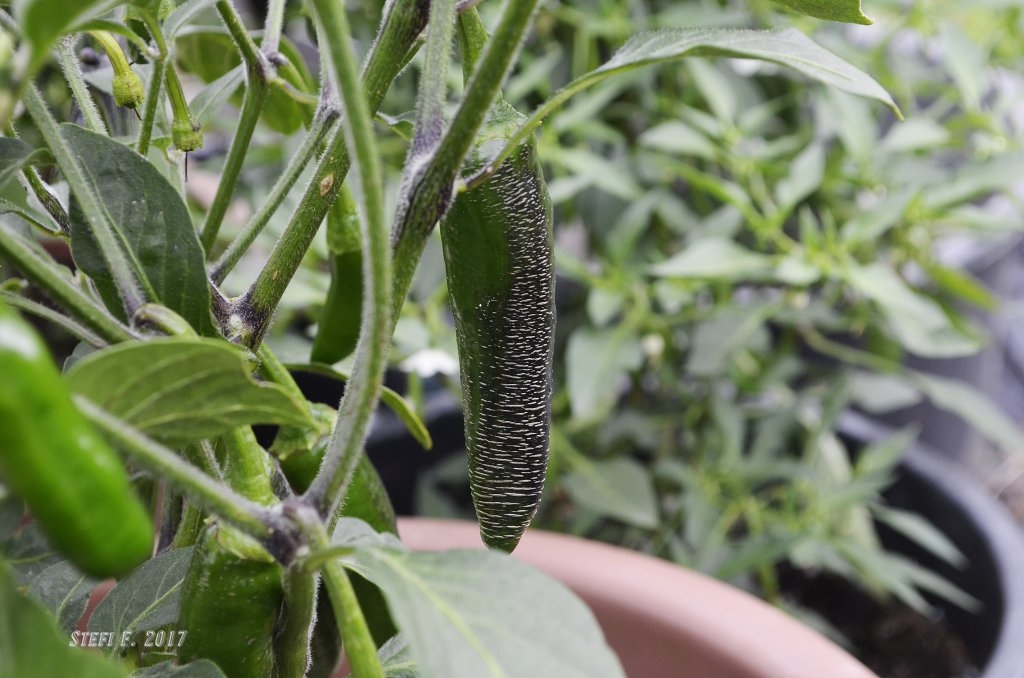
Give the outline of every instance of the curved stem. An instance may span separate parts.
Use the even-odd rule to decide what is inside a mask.
[[[9,305],[48,321],[61,327],[66,331],[95,348],[105,348],[109,343],[100,337],[80,323],[44,305],[22,296],[5,290],[0,290],[0,299]]]
[[[361,678],[385,678],[377,653],[376,647],[357,597],[344,567],[336,559],[323,562],[322,572],[332,606],[339,626],[341,639],[354,676]],[[310,549],[316,553],[329,549],[330,541],[323,525],[316,515],[307,516],[303,512],[297,519]]]
[[[334,112],[316,117],[301,146],[292,158],[261,207],[253,216],[243,231],[231,244],[211,268],[211,277],[215,283],[221,284],[263,230],[296,183],[332,128],[336,117]]]
[[[60,68],[71,89],[75,101],[81,110],[87,126],[92,131],[106,136],[109,135],[106,125],[90,93],[82,72],[75,48],[77,41],[77,36],[69,36],[59,40],[57,49]]]
[[[339,407],[339,415],[320,469],[306,495],[324,517],[333,515],[343,497],[360,458],[367,428],[379,398],[391,335],[391,262],[384,208],[382,169],[374,132],[370,107],[359,75],[344,7],[333,0],[313,0],[317,16],[325,33],[333,38],[329,41],[330,63],[336,84],[342,96],[345,114],[342,124],[348,146],[354,150],[359,169],[363,234],[363,314],[353,373]]]
[[[144,158],[148,154],[160,101],[164,78],[169,56],[167,46],[158,23],[146,11],[143,15],[146,20],[147,27],[156,42],[158,50],[157,56],[153,59],[149,85],[144,99],[142,120],[136,149]]]

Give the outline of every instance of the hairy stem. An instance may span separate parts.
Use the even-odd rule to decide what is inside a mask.
[[[211,268],[211,278],[216,284],[221,284],[263,230],[296,183],[332,128],[337,116],[335,111],[328,110],[316,116],[301,146],[297,151],[272,189],[269,195],[241,233],[230,245],[218,260]]]
[[[339,126],[333,134],[296,211],[257,279],[243,298],[241,304],[253,325],[248,343],[251,348],[260,343],[281,298],[303,259],[328,211],[336,198],[350,166],[350,160],[343,131]],[[371,112],[379,107],[390,84],[405,65],[425,24],[426,0],[396,0],[385,18],[381,32],[370,53],[363,71],[362,79]]]
[[[363,241],[363,307],[360,336],[356,348],[354,369],[339,408],[339,415],[320,470],[306,495],[324,518],[332,515],[342,500],[360,458],[367,428],[379,398],[391,335],[391,264],[386,220],[384,213],[384,196],[381,163],[372,122],[372,115],[359,74],[344,7],[331,0],[314,0],[317,17],[325,34],[331,36],[329,43],[330,66],[343,101],[345,115],[342,124],[348,146],[353,149],[359,167],[359,181],[362,194],[360,203]]]
[[[278,632],[276,645],[277,675],[281,678],[305,678],[310,662],[310,641],[316,608],[318,576],[301,568],[293,567],[285,573],[285,604],[281,626]]]
[[[57,49],[60,68],[71,89],[72,94],[83,115],[87,128],[94,132],[105,135],[109,134],[104,121],[88,89],[75,49],[78,39],[78,35],[64,37],[59,41]]]

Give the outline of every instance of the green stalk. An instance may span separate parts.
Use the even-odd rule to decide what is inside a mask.
[[[260,343],[280,300],[302,261],[328,211],[336,198],[350,166],[350,161],[343,130],[339,127],[334,132],[295,213],[258,277],[241,301],[245,317],[253,319],[248,344],[252,348]],[[425,23],[424,0],[396,0],[383,22],[383,26],[364,67],[362,80],[370,110],[375,111],[379,107],[390,84],[406,64]]]
[[[337,112],[327,110],[316,116],[301,146],[296,152],[272,189],[270,194],[250,220],[244,230],[231,244],[211,268],[211,278],[217,284],[221,284],[263,230],[296,183],[334,125]]]
[[[323,563],[322,573],[339,628],[342,642],[353,676],[360,678],[385,678],[377,654],[377,650],[351,582],[343,566],[335,559]],[[323,525],[315,514],[309,515],[308,507],[300,505],[292,508],[299,514],[294,518],[302,530],[309,548],[314,552],[324,551],[330,547],[330,541]]]
[[[94,132],[108,136],[109,134],[104,121],[89,90],[80,67],[79,60],[74,48],[77,41],[77,36],[69,36],[60,40],[57,47],[58,59],[61,70],[71,89],[72,95],[82,112],[87,128]]]
[[[410,159],[424,156],[432,152],[441,141],[444,131],[444,110],[447,92],[448,71],[455,20],[455,7],[454,0],[434,0],[431,4],[424,68],[421,72],[415,135],[410,148]],[[413,163],[407,162],[407,166]]]
[[[269,541],[273,534],[270,514],[266,509],[220,484],[192,465],[184,461],[172,450],[151,439],[119,419],[109,414],[84,397],[75,396],[75,404],[108,438],[145,468],[158,474],[201,507],[249,535],[261,541]]]
[[[283,612],[283,620],[277,633],[276,648],[276,667],[278,678],[305,678],[310,660],[310,640],[315,618],[317,595],[317,586],[319,579],[316,575],[294,566],[285,573],[285,606]]]
[[[261,47],[264,52],[268,54],[274,53],[278,51],[283,29],[286,0],[269,0],[268,4],[267,15]]]
[[[412,281],[417,264],[431,232],[449,205],[453,186],[463,163],[486,117],[517,54],[539,0],[507,0],[500,22],[487,46],[456,114],[429,164],[401,195],[392,239],[395,265],[393,317],[397,317]]]
[[[313,0],[316,14],[325,34],[329,36],[330,65],[343,101],[345,115],[342,122],[348,147],[354,150],[359,170],[364,250],[362,330],[356,347],[354,368],[340,405],[338,418],[320,470],[306,495],[325,518],[333,515],[342,500],[360,457],[367,428],[379,398],[392,330],[389,310],[391,306],[391,264],[385,215],[382,171],[370,107],[360,78],[344,7],[333,0]]]
[[[109,343],[80,323],[44,305],[17,294],[0,289],[0,299],[8,305],[41,318],[61,327],[66,331],[95,348],[105,348]]]
[[[249,69],[259,68],[263,61],[260,50],[249,34],[235,8],[230,0],[218,0],[216,8],[232,39],[240,51],[243,60]]]
[[[146,25],[156,44],[158,53],[153,60],[151,78],[144,100],[144,106],[139,135],[136,145],[136,149],[144,158],[148,154],[160,101],[162,88],[169,57],[169,52],[160,25],[147,11],[143,15],[146,20]]]
[[[42,290],[73,317],[108,343],[117,343],[134,339],[132,332],[91,298],[63,272],[55,262],[45,257],[28,242],[7,229],[0,229],[0,254],[31,282]]]
[[[43,181],[34,167],[26,167],[22,173],[25,183],[45,210],[60,228],[64,235],[70,235],[70,218],[67,212],[57,197],[47,184]]]

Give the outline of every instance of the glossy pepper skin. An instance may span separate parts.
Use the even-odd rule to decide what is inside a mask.
[[[212,660],[230,678],[268,678],[274,674],[274,629],[283,601],[282,568],[249,538],[228,527],[214,524],[205,529],[199,541],[182,589],[183,606],[179,622],[188,632],[184,645],[178,650],[178,661],[183,664],[201,658]]]
[[[134,492],[120,458],[76,408],[40,336],[14,312],[0,302],[0,479],[23,499],[53,545],[85,573],[98,578],[122,576],[151,556],[154,534],[151,520]]]
[[[532,140],[520,146],[491,179],[479,187],[460,195],[440,226],[449,292],[457,334],[471,489],[484,543],[493,548],[512,551],[533,518],[540,501],[547,466],[551,400],[551,378],[555,316],[551,203]],[[519,117],[506,103],[492,115],[491,127]]]

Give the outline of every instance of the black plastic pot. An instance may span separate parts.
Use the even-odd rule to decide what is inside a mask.
[[[893,506],[917,512],[933,523],[967,556],[968,562],[964,569],[955,568],[896,535],[882,534],[886,547],[904,553],[937,572],[982,602],[985,607],[976,615],[937,599],[933,603],[943,610],[951,629],[964,640],[976,665],[981,668],[980,678],[1024,678],[1024,531],[1001,504],[976,482],[967,469],[931,448],[919,444],[911,447],[904,458],[900,475],[885,497]],[[840,420],[840,430],[848,439],[865,443],[880,440],[892,433],[890,429],[860,415],[848,414]]]

